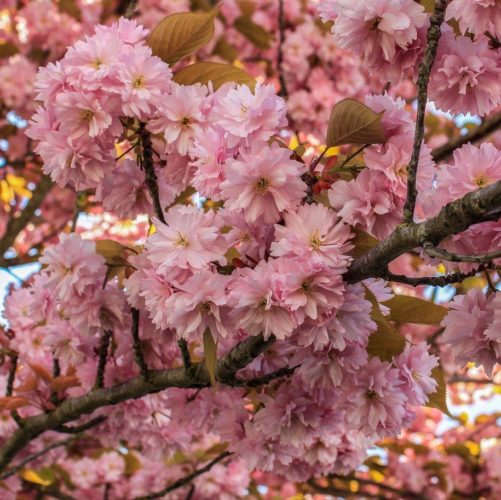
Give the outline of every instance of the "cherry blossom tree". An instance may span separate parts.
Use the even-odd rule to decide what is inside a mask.
[[[2,268],[15,275],[16,266],[34,265],[37,271],[6,293],[0,337],[0,498],[124,499],[349,498],[498,498],[501,493],[499,412],[474,415],[455,410],[462,404],[497,401],[501,369],[501,301],[498,296],[501,231],[501,5],[494,0],[321,0],[225,1],[217,5],[209,0],[8,0],[0,8],[0,259]]]

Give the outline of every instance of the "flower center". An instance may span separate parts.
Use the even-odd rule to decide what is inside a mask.
[[[133,82],[133,87],[137,89],[143,87],[144,85],[144,77],[142,76],[138,76]]]
[[[99,58],[97,58],[92,62],[91,67],[92,65],[95,69],[99,69],[102,64],[103,66],[104,62]]]
[[[269,186],[269,182],[267,178],[262,177],[257,181],[256,185],[256,189],[257,193],[263,195],[267,193]]]
[[[188,128],[191,124],[192,122],[190,117],[186,116],[185,116],[181,119],[181,123],[183,127],[184,128]]]
[[[85,109],[87,110],[82,110],[81,115],[83,121],[91,121],[94,116],[94,112],[91,110],[89,109]]]
[[[482,188],[490,184],[490,181],[485,174],[481,174],[481,175],[475,178],[474,179],[473,181],[475,185],[479,188]]]
[[[316,230],[315,233],[310,236],[310,244],[311,248],[318,251],[323,243],[323,240],[319,233],[319,230]]]
[[[311,280],[306,280],[301,284],[301,288],[304,293],[309,293],[312,289],[312,284]]]
[[[189,242],[187,238],[185,236],[178,232],[177,234],[178,234],[177,238],[174,243],[175,246],[179,247],[183,247],[185,248],[189,246]]]
[[[376,392],[372,390],[367,390],[366,395],[367,399],[371,401],[375,400],[378,397]]]

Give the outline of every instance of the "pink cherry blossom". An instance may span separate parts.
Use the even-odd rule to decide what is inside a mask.
[[[225,240],[221,233],[217,215],[211,211],[206,213],[202,210],[192,207],[177,206],[170,209],[165,215],[166,224],[154,219],[157,232],[150,237],[147,243],[148,259],[158,267],[159,272],[166,273],[175,268],[179,267],[183,269],[202,269],[212,261],[216,261],[220,259],[227,249]]]
[[[244,216],[247,222],[254,222],[260,219],[269,224],[277,222],[281,212],[296,208],[305,194],[306,186],[299,177],[305,170],[304,165],[290,158],[290,150],[282,148],[275,144],[271,147],[257,143],[250,152],[241,152],[238,158],[227,162],[226,179],[221,185],[221,195],[225,202],[226,207],[233,210],[244,210]]]
[[[459,23],[461,30],[465,35],[467,31],[480,35],[489,30],[495,36],[501,37],[501,13],[496,0],[452,0],[447,9],[446,14],[446,19],[456,19]]]
[[[442,51],[434,64],[432,77],[430,81],[429,92],[430,97],[440,109],[454,113],[466,113],[486,115],[500,104],[501,86],[501,60],[497,57],[492,57],[490,49],[485,38],[473,42],[469,37],[461,37],[455,38],[452,34],[442,38]]]
[[[337,268],[342,273],[349,262],[348,254],[351,248],[348,241],[351,236],[348,226],[339,221],[334,212],[321,204],[300,205],[297,210],[289,212],[284,215],[285,225],[275,224],[275,240],[272,244],[271,248],[273,256],[285,256],[290,257],[295,256],[310,259],[314,262],[326,264],[331,268]]]

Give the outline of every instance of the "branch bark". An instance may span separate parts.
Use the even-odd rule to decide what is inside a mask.
[[[436,245],[447,237],[464,231],[471,225],[482,222],[496,220],[501,217],[501,180],[484,188],[469,193],[462,198],[454,201],[446,205],[437,216],[420,223],[402,224],[387,238],[371,249],[368,253],[352,262],[351,266],[344,276],[345,280],[352,283],[360,281],[370,277],[385,277],[388,264],[401,255],[415,248],[422,247],[426,241]]]
[[[432,153],[433,161],[438,162],[447,159],[455,150],[470,142],[473,143],[483,139],[501,127],[501,112],[499,112],[482,121],[482,124],[469,133],[433,150]]]
[[[412,154],[407,170],[408,175],[407,190],[407,198],[404,207],[404,222],[409,223],[413,222],[414,212],[417,194],[416,185],[417,171],[422,144],[424,137],[424,122],[427,100],[428,84],[432,68],[436,55],[441,34],[441,26],[444,20],[446,7],[449,0],[437,0],[435,6],[435,12],[431,17],[427,37],[427,43],[423,59],[419,67],[419,71],[417,84],[418,92],[418,103],[415,133]]]
[[[17,237],[32,219],[36,210],[39,208],[53,184],[49,176],[43,175],[34,190],[30,199],[27,204],[18,217],[13,217],[9,219],[3,238],[0,241],[0,258],[3,260],[4,253],[13,245]]]
[[[207,472],[216,464],[232,454],[229,452],[223,452],[206,465],[196,470],[192,473],[176,481],[162,490],[157,492],[152,493],[144,496],[136,497],[135,500],[150,500],[162,497],[169,493],[173,491],[189,484],[197,477]]]
[[[139,376],[128,381],[108,388],[97,388],[92,390],[84,396],[67,399],[51,412],[41,414],[25,419],[23,427],[15,432],[0,451],[0,471],[4,470],[14,456],[32,440],[48,430],[52,430],[105,406],[117,404],[127,400],[140,398],[146,395],[158,392],[170,387],[187,388],[210,387],[210,377],[204,363],[191,364],[190,370],[186,370],[182,367],[158,371],[149,371],[147,380]],[[275,341],[272,339],[264,340],[262,336],[256,336],[242,341],[231,351],[219,361],[216,370],[216,379],[222,383],[231,382],[239,370],[245,367],[256,357]]]

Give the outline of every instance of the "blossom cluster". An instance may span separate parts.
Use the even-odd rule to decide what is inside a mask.
[[[455,0],[447,7],[446,19],[458,21],[462,34],[456,36],[451,27],[445,24],[441,28],[442,32],[437,57],[433,66],[429,89],[429,97],[445,112],[486,115],[501,105],[501,61],[499,50],[490,48],[488,34],[494,37],[501,27],[501,16],[497,2],[478,0]],[[337,45],[362,56],[368,66],[386,76],[387,81],[396,82],[409,73],[414,75],[418,61],[423,54],[429,20],[423,6],[412,0],[380,0],[373,2],[352,2],[348,0],[322,0],[318,7],[324,20],[334,22],[332,32]],[[466,33],[475,33],[476,39],[469,37]]]
[[[286,105],[271,85],[256,84],[254,89],[229,83],[215,90],[209,85],[178,85],[171,80],[172,71],[145,46],[146,31],[134,22],[122,19],[110,27],[98,26],[96,33],[71,47],[61,61],[41,70],[35,83],[41,104],[27,133],[38,141],[37,150],[44,160],[44,169],[58,183],[78,190],[93,188],[106,209],[120,216],[151,215],[154,227],[143,248],[124,249],[126,276],[118,274],[96,245],[76,234],[62,235],[58,244],[45,250],[41,262],[45,266],[29,287],[14,291],[7,301],[6,315],[11,331],[12,345],[24,367],[13,390],[16,395],[36,393],[37,408],[52,408],[51,384],[29,385],[32,370],[50,369],[53,355],[59,361],[61,374],[74,381],[58,395],[80,395],[94,385],[99,368],[96,353],[106,337],[111,343],[104,376],[106,385],[123,381],[138,373],[130,330],[133,319],[125,300],[139,313],[139,332],[146,362],[152,368],[169,368],[180,363],[176,340],[185,339],[191,351],[199,355],[207,330],[216,342],[218,358],[223,356],[241,340],[258,335],[278,341],[265,357],[256,359],[241,374],[251,379],[285,367],[291,370],[289,381],[276,380],[253,400],[244,390],[220,386],[218,392],[175,389],[101,410],[106,419],[93,433],[106,445],[121,439],[152,457],[173,455],[210,431],[249,467],[303,479],[336,469],[345,472],[360,464],[368,446],[377,439],[395,435],[413,419],[415,407],[424,404],[437,385],[430,372],[437,362],[424,343],[408,344],[401,353],[385,360],[367,352],[369,337],[376,329],[368,294],[383,302],[393,296],[381,281],[347,284],[342,277],[351,261],[351,230],[343,213],[316,202],[307,204],[309,185],[305,182],[308,166],[281,143],[280,132],[287,126]],[[387,129],[396,136],[410,129],[408,115],[387,96],[373,97],[376,106],[388,108]],[[156,173],[161,210],[153,211],[152,195],[145,181],[147,169]],[[192,185],[205,206],[171,204]],[[399,185],[399,166],[372,170]],[[386,157],[391,144],[368,151],[376,163]],[[19,409],[21,416],[37,412],[31,405]]]
[[[407,192],[407,168],[413,147],[414,126],[411,106],[395,96],[406,88],[366,96],[365,104],[380,116],[386,142],[365,147],[362,164],[344,176],[328,171],[332,162],[290,151],[287,140],[299,124],[303,132],[320,133],[332,105],[346,94],[366,95],[370,88],[414,78],[430,18],[419,3],[411,0],[378,0],[374,2],[322,0],[319,7],[325,20],[334,21],[332,38],[315,21],[311,10],[291,1],[280,69],[288,83],[289,103],[277,95],[274,83],[180,85],[173,80],[172,69],[147,47],[148,30],[124,17],[73,44],[62,58],[41,69],[32,87],[33,66],[25,50],[0,67],[0,75],[9,80],[19,71],[27,77],[17,89],[0,87],[0,98],[8,105],[30,112],[32,88],[41,104],[30,122],[28,136],[35,141],[45,171],[57,184],[52,205],[74,205],[74,191],[86,191],[112,220],[143,217],[137,240],[125,246],[113,241],[96,242],[75,232],[60,235],[58,242],[42,251],[42,270],[22,287],[11,291],[5,303],[6,332],[0,342],[16,359],[15,382],[2,364],[0,382],[20,418],[50,411],[64,398],[83,395],[96,386],[112,386],[142,375],[138,351],[149,369],[162,370],[181,366],[179,347],[185,344],[195,363],[204,358],[208,336],[213,339],[219,360],[240,342],[260,335],[273,346],[238,373],[234,387],[217,382],[215,389],[174,388],[99,409],[90,444],[101,451],[84,455],[55,453],[50,458],[69,475],[80,494],[99,498],[104,486],[112,498],[135,498],[178,478],[190,456],[211,460],[199,450],[228,449],[233,456],[195,484],[197,498],[240,498],[246,493],[252,470],[300,481],[334,472],[346,473],[361,465],[368,448],[378,440],[396,436],[416,418],[416,407],[426,404],[439,385],[432,371],[439,364],[418,328],[399,327],[401,333],[410,332],[401,351],[388,355],[377,348],[380,321],[390,324],[386,303],[394,294],[382,279],[353,284],[344,279],[352,259],[354,228],[384,239],[400,223]],[[445,26],[431,78],[430,95],[443,110],[487,114],[500,105],[501,60],[482,31],[497,33],[497,16],[487,17],[486,2],[475,2],[475,8],[453,0],[446,15],[458,19],[462,36]],[[492,144],[462,146],[451,162],[436,167],[429,145],[423,143],[419,160],[416,221],[435,215],[448,202],[501,179],[500,151]],[[443,323],[443,339],[460,365],[473,360],[490,372],[501,361],[499,295],[475,289],[455,298]],[[445,249],[467,253],[495,250],[499,243],[499,223],[489,221],[443,241]],[[244,6],[226,1],[221,9],[230,27],[224,35],[250,58],[255,51],[235,28]],[[146,24],[154,20],[153,9],[169,12],[187,8],[184,2],[141,0],[137,5]],[[55,60],[61,48],[50,29],[29,31],[27,43],[42,46]],[[277,24],[276,7],[260,1],[251,18],[273,29]],[[20,10],[37,27],[36,12],[52,2],[41,0]],[[72,31],[80,39],[100,10],[92,10]],[[0,444],[4,443],[17,424],[9,417],[0,421]],[[140,474],[129,473],[131,456],[140,455]],[[12,492],[23,488],[17,476],[7,482]],[[37,453],[42,446],[35,439],[23,453]],[[425,257],[424,265],[435,270],[435,261]],[[316,118],[308,108],[315,98]],[[47,201],[43,213],[56,211]],[[216,24],[217,35],[223,40],[221,24]],[[75,40],[63,32],[66,45]],[[395,264],[410,269],[407,261]]]

